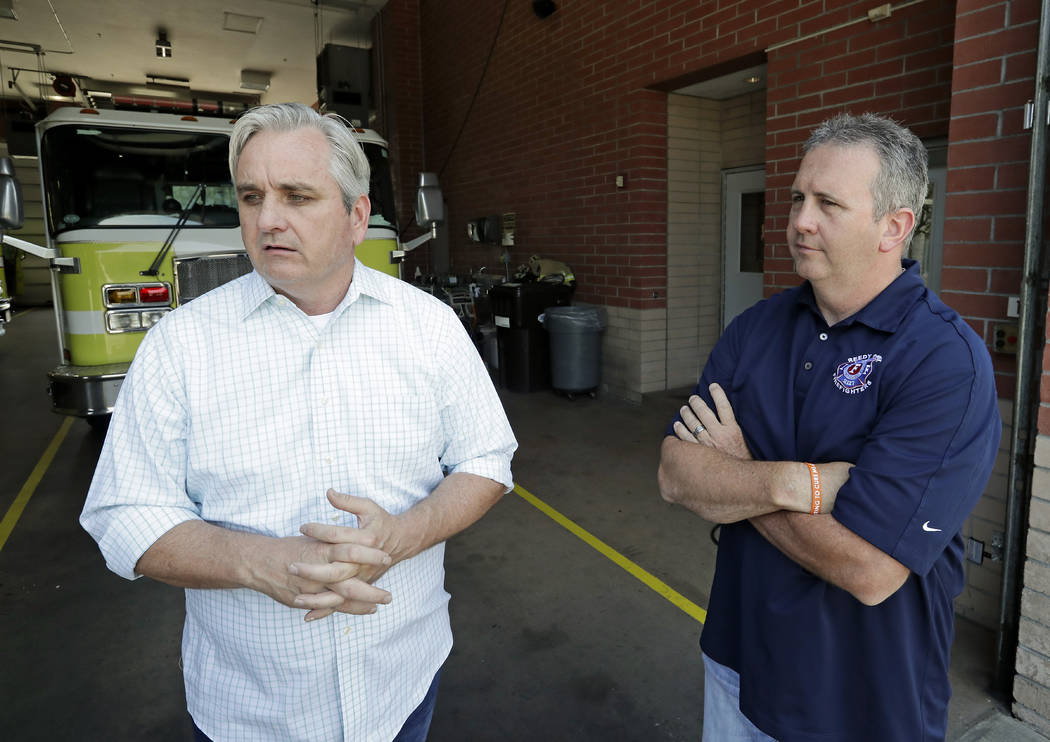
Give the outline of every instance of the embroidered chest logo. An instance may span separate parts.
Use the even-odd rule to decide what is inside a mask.
[[[834,375],[834,383],[839,390],[847,394],[854,394],[862,392],[871,386],[870,377],[874,369],[874,365],[882,361],[882,356],[878,354],[865,354],[849,358],[846,362],[839,365]]]

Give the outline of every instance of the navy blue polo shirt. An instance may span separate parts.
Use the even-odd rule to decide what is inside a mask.
[[[1000,440],[1001,426],[990,358],[981,340],[965,322],[924,286],[915,261],[907,260],[906,271],[861,311],[830,328],[822,318],[808,283],[760,302],[731,323],[711,354],[696,392],[711,404],[708,385],[717,381],[725,390],[755,459],[820,462],[847,461],[857,464],[837,496],[832,515],[840,523],[908,567],[912,573],[898,591],[878,606],[866,607],[847,592],[813,575],[777,550],[746,521],[722,526],[707,621],[700,640],[704,653],[741,673],[740,708],[762,731],[781,741],[942,740],[946,734],[949,654],[953,636],[953,600],[964,588],[962,525],[977,502],[990,475]]]

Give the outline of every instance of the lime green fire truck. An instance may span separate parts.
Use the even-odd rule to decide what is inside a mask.
[[[228,119],[68,107],[55,111],[36,125],[47,247],[38,246],[5,234],[3,242],[49,260],[52,271],[52,289],[61,363],[48,374],[54,412],[84,417],[94,424],[107,421],[123,379],[145,331],[175,307],[251,270],[241,239],[235,190],[228,173],[228,142],[233,123]],[[418,198],[416,211],[425,200],[431,233],[404,246],[399,242],[386,142],[373,131],[355,130],[372,167],[371,190],[372,214],[365,241],[357,248],[357,256],[368,266],[398,277],[404,253],[434,235],[440,219],[440,192],[432,186]]]

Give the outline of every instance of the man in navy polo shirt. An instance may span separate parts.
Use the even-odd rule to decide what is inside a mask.
[[[734,740],[918,742],[945,738],[949,697],[948,667],[953,631],[953,601],[964,585],[962,524],[977,502],[992,470],[1001,430],[991,363],[985,346],[969,326],[924,286],[917,262],[903,258],[927,191],[926,150],[911,132],[886,119],[867,114],[832,118],[813,131],[793,185],[787,244],[803,284],[761,302],[733,321],[713,350],[695,393],[681,410],[662,445],[659,479],[662,496],[722,525],[708,618],[700,641],[705,663],[704,737],[711,742]]]

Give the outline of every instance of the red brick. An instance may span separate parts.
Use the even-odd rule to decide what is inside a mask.
[[[988,269],[955,268],[950,267],[942,269],[941,282],[943,290],[952,291],[980,292],[988,290],[989,274]]]
[[[1001,165],[995,169],[995,184],[996,188],[1028,188],[1028,163],[1014,163],[1009,165]]]
[[[954,309],[961,315],[969,317],[990,318],[1005,318],[1007,306],[1006,297],[986,294],[968,293],[962,293],[950,291],[942,291],[941,298],[947,305]]]
[[[1011,267],[1021,265],[1023,260],[1023,244],[979,244],[975,245],[951,243],[946,240],[943,249],[943,265],[948,266],[968,266]]]
[[[834,90],[823,92],[821,99],[823,107],[827,108],[850,103],[871,103],[875,95],[875,87],[873,83],[864,83]],[[865,107],[865,111],[872,109]]]
[[[956,90],[961,91],[985,87],[998,84],[1004,81],[1003,68],[1003,61],[1000,57],[978,61],[972,64],[955,67],[952,71],[953,77],[953,86]]]
[[[991,31],[1004,28],[1006,24],[1006,4],[1001,4],[969,13],[961,13],[957,15],[955,22],[955,34],[957,39],[966,39],[970,37],[984,35]]]
[[[1050,406],[1043,404],[1039,406],[1038,415],[1038,429],[1040,434],[1046,435],[1050,434]]]
[[[1025,240],[1027,220],[1025,216],[996,216],[993,222],[993,239],[1000,242],[1005,241],[1013,242]]]
[[[956,41],[954,51],[954,64],[960,66],[998,56],[1004,56],[1024,51],[1034,51],[1037,43],[1037,26],[1031,25],[1006,29],[998,32]]]
[[[857,52],[847,52],[843,43],[841,52],[829,58],[824,64],[824,71],[827,73],[846,71],[859,67],[874,64],[877,60],[877,54],[875,49],[870,49]]]
[[[947,170],[947,189],[949,193],[953,193],[969,191],[989,191],[995,188],[996,167],[990,165],[978,167],[955,168]]]
[[[985,139],[997,136],[1001,116],[997,113],[983,113],[970,116],[958,116],[952,119],[950,125],[951,136],[953,141]]]
[[[1013,372],[1001,373],[997,372],[995,378],[995,383],[997,395],[1000,399],[1007,399],[1012,400],[1014,397],[1014,391],[1016,387],[1016,374]],[[1010,355],[1005,359],[1008,365],[1012,363],[1016,367],[1016,355]],[[992,354],[994,356],[999,354]]]
[[[1028,80],[1034,80],[1036,69],[1036,56],[1029,53],[1013,54],[1005,59],[1005,71],[1003,75],[1003,81],[1006,82],[1023,79]]]
[[[1010,21],[1011,25],[1018,25],[1036,21],[1040,18],[1040,3],[1036,0],[1014,0],[1010,5]]]
[[[962,116],[1014,108],[1021,108],[1031,95],[1031,83],[1027,81],[1018,81],[981,89],[954,92],[952,96],[952,108],[953,116]]]
[[[1029,142],[1025,139],[1018,137],[1005,140],[1000,139],[993,142],[981,141],[973,142],[957,141],[953,136],[948,154],[948,168],[990,164],[1025,162],[1028,160]]]
[[[993,293],[1016,295],[1020,293],[1021,287],[1021,271],[1018,267],[1017,269],[1010,269],[992,270],[990,276],[990,284],[989,291]]]

